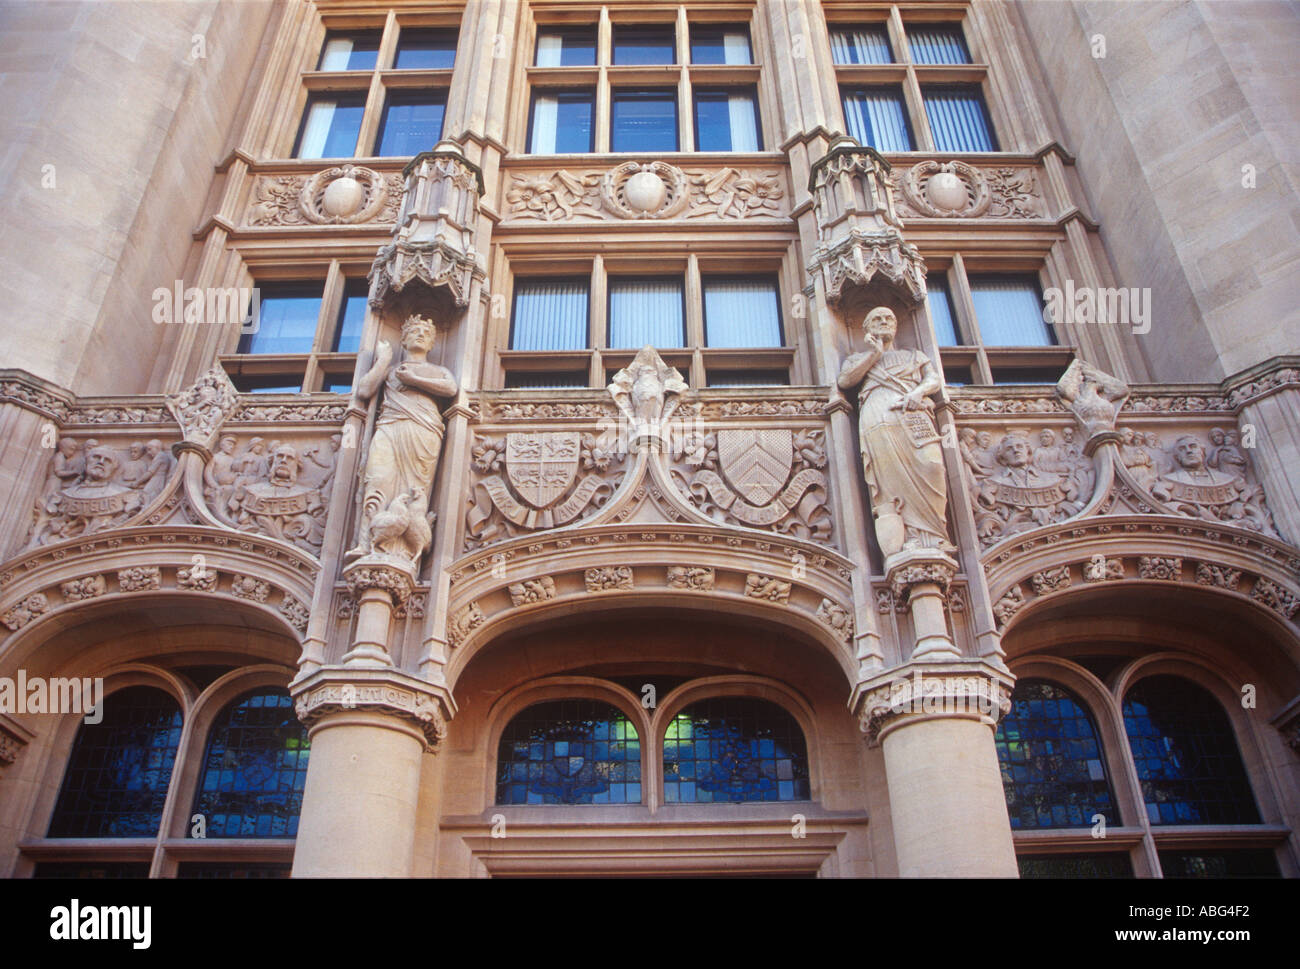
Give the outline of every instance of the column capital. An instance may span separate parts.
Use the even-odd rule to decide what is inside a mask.
[[[435,752],[445,738],[448,722],[455,715],[455,704],[449,690],[393,668],[373,669],[344,666],[326,666],[294,681],[289,687],[298,718],[310,728],[328,718],[344,718],[359,713],[393,718],[408,729],[414,728],[423,739],[426,751]]]
[[[414,588],[415,582],[414,568],[410,562],[395,556],[372,553],[347,566],[344,570],[344,578],[354,598],[360,600],[362,593],[369,589],[378,589],[388,594],[394,606],[400,606],[406,602]]]
[[[895,597],[900,603],[906,603],[913,587],[924,584],[931,584],[937,586],[941,595],[946,597],[951,581],[959,570],[958,563],[941,549],[908,549],[890,556],[885,563],[886,576]]]
[[[855,686],[850,703],[869,745],[876,746],[892,731],[908,724],[943,718],[975,719],[993,726],[1010,708],[1014,676],[982,659],[956,659],[948,662],[913,662],[878,673]]]

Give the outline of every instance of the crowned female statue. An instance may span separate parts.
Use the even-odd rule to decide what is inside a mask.
[[[442,444],[444,425],[434,398],[453,396],[458,392],[458,384],[449,370],[426,360],[436,338],[433,322],[414,314],[401,327],[403,351],[400,361],[393,366],[393,349],[387,341],[379,342],[373,364],[355,389],[359,399],[368,401],[383,387],[382,403],[372,436],[364,472],[363,506],[358,545],[346,553],[349,558],[377,551],[400,555],[415,562],[429,543],[430,525],[427,515],[427,503]]]
[[[940,438],[933,417],[934,403],[928,397],[941,389],[941,380],[929,358],[922,351],[893,348],[898,322],[889,307],[872,308],[864,320],[866,351],[850,355],[844,362],[837,383],[842,390],[849,391],[861,384],[859,433],[864,474],[869,490],[879,543],[886,558],[904,550],[933,549],[943,552],[956,550],[947,540],[946,513],[946,478]]]

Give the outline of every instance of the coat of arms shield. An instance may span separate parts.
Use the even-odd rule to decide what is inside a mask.
[[[538,509],[546,508],[555,501],[566,491],[576,475],[580,456],[580,435],[576,432],[542,432],[538,433],[511,433],[507,435],[506,468],[509,480],[519,495],[529,504]]]
[[[793,461],[793,432],[788,429],[731,429],[717,431],[718,452],[723,472],[731,486],[750,504],[763,505],[775,498],[789,478]]]

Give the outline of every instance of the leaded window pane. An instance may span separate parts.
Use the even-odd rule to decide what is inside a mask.
[[[1142,679],[1127,694],[1123,707],[1124,720],[1150,823],[1160,825],[1213,824],[1255,824],[1261,821],[1230,722],[1219,703],[1206,690],[1180,677],[1164,675]]]
[[[287,692],[282,689],[266,689],[243,697],[228,705],[218,716],[210,732],[193,813],[205,815],[208,838],[295,838],[309,756],[309,743],[305,726],[298,720]]]
[[[1164,878],[1197,878],[1204,879],[1227,878],[1277,878],[1281,876],[1275,853],[1269,850],[1246,850],[1206,851],[1195,850],[1191,851],[1159,851],[1159,858]]]
[[[805,740],[797,722],[788,712],[772,702],[742,697],[716,697],[693,704],[674,717],[665,732],[663,757],[665,801],[690,803],[810,800],[808,759]]]
[[[97,724],[82,724],[75,739],[48,833],[51,838],[127,838],[154,837],[157,833],[181,734],[182,717],[177,701],[159,689],[140,686],[116,691],[103,700],[103,720]]]
[[[498,748],[496,804],[616,804],[641,802],[641,768],[640,741],[635,727],[621,711],[609,704],[593,700],[575,699],[534,704],[515,717],[503,732]]]
[[[1113,879],[1134,877],[1131,863],[1127,852],[1106,852],[1081,855],[1032,855],[1017,857],[1021,878]]]
[[[1019,682],[1012,696],[1012,708],[999,724],[995,739],[1012,830],[1091,827],[1094,815],[1102,814],[1110,825],[1120,823],[1096,731],[1088,711],[1067,691],[1048,682],[1027,680]]]

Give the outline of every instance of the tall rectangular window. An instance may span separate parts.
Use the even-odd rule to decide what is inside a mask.
[[[535,63],[537,67],[582,66],[596,66],[596,34],[594,28],[545,27],[538,30]]]
[[[382,116],[377,156],[410,156],[432,149],[441,137],[445,108],[445,93],[405,92],[390,95]]]
[[[950,64],[970,64],[971,58],[960,25],[954,24],[908,24],[906,30],[912,61],[917,64],[927,65]]]
[[[699,65],[747,65],[753,63],[748,30],[745,26],[690,25],[691,63]]]
[[[986,108],[978,87],[973,85],[947,85],[943,86],[922,86],[922,96],[936,150],[956,152],[989,152],[998,150]]]
[[[614,90],[612,100],[611,150],[615,152],[674,152],[678,150],[678,128],[676,94],[672,89],[645,91]]]
[[[613,33],[613,64],[617,66],[630,65],[670,65],[676,63],[675,50],[675,28],[671,25],[615,25]]]
[[[944,273],[932,273],[927,276],[927,303],[934,326],[938,346],[958,346],[961,342],[957,333],[946,277]]]
[[[845,115],[850,135],[863,145],[872,147],[881,152],[893,152],[912,151],[914,144],[904,105],[902,88],[890,85],[845,89],[843,93]]]
[[[352,33],[337,33],[331,32],[327,35],[318,67],[319,71],[375,70],[381,36],[380,30]]]
[[[610,278],[609,283],[608,344],[611,349],[638,349],[646,345],[662,348],[685,347],[684,312],[682,279],[674,277],[651,278]]]
[[[331,94],[313,95],[309,100],[294,156],[305,159],[351,157],[355,155],[365,102],[365,94]]]
[[[580,350],[588,347],[588,299],[589,281],[585,278],[516,279],[510,345],[511,350]],[[580,385],[585,385],[585,377]]]
[[[869,25],[831,29],[830,35],[833,63],[846,65],[861,64],[888,64],[894,61],[886,28],[882,25]]]
[[[737,348],[781,347],[782,343],[778,288],[774,280],[739,277],[706,277],[702,280],[705,342],[708,347]]]
[[[436,29],[403,29],[399,36],[394,64],[395,69],[418,69],[429,70],[454,68],[458,32],[454,30]]]
[[[538,92],[534,95],[530,127],[529,152],[533,154],[588,153],[594,150],[594,94],[589,91],[552,91]]]
[[[256,354],[291,354],[311,352],[317,329],[323,293],[323,282],[292,282],[288,283],[266,283],[258,285],[257,330],[242,336],[238,352]]]
[[[695,107],[695,138],[697,151],[760,151],[761,147],[756,101],[753,90],[713,90],[696,88],[694,93]]]
[[[331,348],[332,352],[355,353],[359,350],[361,335],[366,313],[369,286],[366,278],[352,278],[346,282]]]
[[[994,274],[969,276],[971,294],[982,343],[986,346],[1052,346],[1056,342],[1050,328],[1043,319],[1044,305],[1036,276]]]

